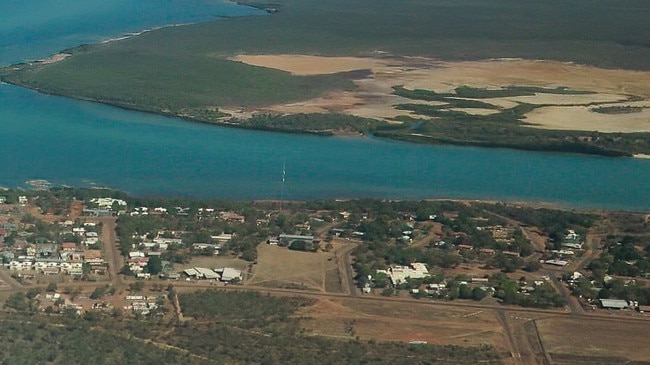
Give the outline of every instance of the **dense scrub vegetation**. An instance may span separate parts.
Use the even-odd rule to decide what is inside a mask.
[[[165,334],[162,339],[166,342],[222,363],[263,364],[392,364],[408,358],[411,364],[429,364],[433,361],[437,364],[466,363],[482,362],[487,363],[499,363],[492,349],[488,347],[465,348],[456,346],[437,346],[425,345],[409,346],[399,343],[388,343],[331,340],[315,336],[304,336],[298,323],[299,319],[291,315],[300,307],[311,303],[311,299],[294,297],[274,297],[251,292],[234,292],[210,290],[201,292],[180,295],[181,306],[186,314],[202,319],[214,319],[218,323],[199,324],[185,323],[176,327],[172,334]]]
[[[300,306],[310,303],[311,299],[301,298],[271,297],[246,292],[206,291],[180,295],[182,309],[196,318],[182,321],[146,320],[124,320],[96,313],[77,318],[73,315],[53,316],[12,314],[11,318],[0,319],[3,330],[0,336],[0,361],[4,364],[178,364],[200,365],[205,364],[240,364],[244,365],[275,364],[279,365],[346,364],[396,364],[408,360],[409,364],[501,363],[493,348],[486,346],[470,347],[430,345],[408,345],[404,343],[333,339],[304,335],[294,311]]]
[[[404,124],[380,127],[373,133],[377,136],[419,143],[467,145],[486,147],[499,147],[538,151],[550,151],[591,154],[610,156],[629,156],[636,153],[650,153],[650,133],[606,133],[594,131],[571,131],[531,128],[522,121],[524,114],[545,105],[521,104],[510,109],[500,110],[497,114],[477,115],[448,108],[495,108],[479,101],[441,97],[438,93],[433,99],[443,99],[447,105],[433,105],[413,103],[401,104],[396,108],[410,111],[414,116],[397,118]],[[418,116],[433,117],[433,120],[418,118]],[[421,94],[416,98],[427,98]]]
[[[608,106],[606,107],[602,107],[592,108],[591,111],[594,112],[604,114],[621,114],[638,113],[643,111],[644,107],[626,106]]]
[[[225,123],[239,127],[262,130],[316,134],[325,136],[343,132],[350,132],[364,134],[374,131],[379,126],[387,124],[374,119],[358,117],[350,115],[331,113],[323,114],[313,113],[309,114],[275,115],[276,114],[257,114],[246,120],[234,119],[228,119]]]
[[[190,326],[177,328],[172,335],[165,336],[164,340],[221,363],[307,365],[372,364],[378,365],[404,363],[419,365],[430,364],[465,364],[474,363],[497,364],[501,363],[490,347],[484,346],[467,348],[451,345],[409,345],[398,343],[332,340],[315,336],[306,336],[298,334],[288,335],[275,332],[257,333],[233,330],[227,326],[211,325]]]
[[[279,321],[284,321],[300,307],[309,305],[313,302],[307,298],[291,297],[273,297],[269,295],[263,295],[258,292],[244,291],[208,290],[179,295],[179,301],[184,315],[198,318],[215,319],[221,322],[234,323],[238,326],[257,327],[264,327],[264,323]]]
[[[69,319],[62,321],[57,318],[33,317],[27,318],[17,317],[0,321],[3,329],[0,339],[0,361],[6,365],[33,364],[88,364],[112,365],[185,364],[191,365],[216,364],[261,364],[294,365],[329,364],[394,364],[408,358],[410,364],[443,364],[476,363],[497,364],[501,363],[493,349],[487,346],[473,347],[426,345],[408,345],[400,343],[388,343],[357,341],[345,341],[300,335],[298,328],[275,330],[269,327],[266,333],[243,330],[221,324],[195,324],[188,322],[178,325],[150,322],[94,322],[94,327],[85,319]]]
[[[189,356],[182,351],[162,348],[142,341],[130,339],[127,333],[114,333],[108,332],[104,329],[90,330],[84,319],[79,319],[66,323],[49,323],[49,320],[36,317],[24,318],[16,315],[15,319],[5,319],[0,321],[3,329],[0,334],[0,362],[7,365],[38,364],[78,364],[121,365],[131,364],[136,365],[185,364],[192,365],[217,364],[212,361]]]

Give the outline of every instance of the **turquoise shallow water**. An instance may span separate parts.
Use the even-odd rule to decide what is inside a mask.
[[[39,1],[35,0],[1,0],[0,5],[0,64],[9,64],[22,61],[38,59],[66,48],[74,47],[84,43],[96,42],[130,33],[167,25],[192,23],[210,20],[225,16],[245,16],[265,13],[252,8],[240,6],[224,0],[58,0]]]
[[[91,183],[122,189],[134,194],[207,197],[256,198],[279,198],[283,189],[286,199],[375,197],[400,199],[446,197],[554,202],[570,206],[644,210],[650,208],[650,160],[616,159],[577,155],[524,152],[511,150],[417,145],[370,138],[331,138],[238,130],[204,125],[40,94],[8,85],[0,85],[0,185],[12,187],[23,186],[27,179],[43,178],[57,184],[84,185]],[[169,23],[182,23],[212,19],[218,11],[223,15],[247,15],[260,13],[251,9],[210,1],[143,1],[134,6],[131,2],[65,1],[71,8],[62,21],[57,12],[43,11],[30,12],[27,3],[35,7],[36,1],[0,2],[0,15],[12,11],[31,22],[30,29],[14,18],[0,25],[0,33],[13,32],[39,41],[22,43],[4,36],[0,40],[0,63],[6,64],[18,60],[43,57],[60,49]],[[282,165],[286,167],[286,183],[281,187]],[[223,7],[205,10],[216,3]]]

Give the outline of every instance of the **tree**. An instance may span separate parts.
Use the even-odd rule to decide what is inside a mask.
[[[83,318],[88,321],[91,322],[97,322],[101,320],[103,316],[101,312],[97,310],[89,310],[84,313]]]
[[[379,272],[375,274],[374,281],[375,286],[379,288],[384,288],[390,285],[390,281],[388,275],[385,274],[381,272]]]
[[[132,292],[139,292],[143,290],[144,285],[142,281],[137,281],[134,283],[129,284],[129,290]]]
[[[101,287],[96,287],[89,297],[91,299],[99,299],[105,294],[106,288],[107,287],[99,286]]]
[[[124,316],[123,311],[122,309],[118,307],[114,307],[110,313],[111,317],[117,319],[121,320],[123,317]]]
[[[11,295],[5,302],[4,307],[14,309],[18,311],[26,311],[29,307],[29,301],[30,301],[27,297],[24,292],[20,291]]]
[[[459,286],[459,298],[462,299],[472,299],[473,297],[473,292],[471,288],[467,285],[465,284],[463,284]]]
[[[241,255],[241,259],[247,261],[252,262],[253,260],[254,262],[257,257],[257,254],[256,249],[252,248],[254,249],[248,249],[243,251]]]
[[[58,288],[56,282],[50,282],[47,287],[46,290],[48,292],[56,292]]]
[[[82,291],[83,290],[79,287],[75,287],[70,293],[69,292],[70,298],[73,302],[77,297]]]
[[[479,301],[486,297],[486,291],[478,287],[477,287],[472,290],[472,299]]]
[[[118,201],[114,201],[111,206],[111,210],[116,213],[120,211],[122,207],[121,206]]]
[[[537,260],[530,260],[523,268],[524,270],[528,272],[533,272],[538,271],[542,267],[541,263]]]
[[[92,267],[88,262],[84,262],[82,265],[82,280],[88,280],[90,276],[90,274]]]
[[[149,260],[144,268],[146,272],[155,275],[159,274],[162,270],[162,264],[161,260],[159,256],[149,256]]]

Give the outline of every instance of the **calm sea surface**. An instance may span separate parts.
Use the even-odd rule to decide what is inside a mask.
[[[0,185],[11,187],[24,186],[25,180],[43,178],[57,184],[110,186],[138,195],[162,195],[208,197],[291,199],[369,197],[396,198],[422,198],[447,197],[555,202],[569,206],[640,210],[650,209],[650,160],[616,159],[576,155],[523,152],[510,150],[416,145],[369,138],[332,138],[247,131],[215,127],[40,94],[8,85],[0,85]],[[62,49],[163,25],[203,21],[222,16],[263,15],[256,10],[216,1],[73,1],[53,0],[47,1],[0,1],[0,65],[40,58]],[[281,184],[283,164],[286,171],[286,183]]]

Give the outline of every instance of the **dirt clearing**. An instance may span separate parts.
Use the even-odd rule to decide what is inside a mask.
[[[551,318],[537,321],[537,326],[546,351],[552,356],[556,354],[574,355],[596,357],[622,357],[631,360],[650,360],[650,349],[647,345],[647,337],[650,332],[650,322],[645,321],[627,322],[602,321],[596,318],[590,321],[567,318]]]
[[[290,250],[285,247],[280,247],[275,245],[261,244],[258,248],[258,264],[254,266],[252,274],[245,284],[273,287],[323,291],[340,291],[341,289],[336,261],[336,247],[329,252],[320,251],[316,252],[307,252]]]
[[[402,342],[425,341],[432,344],[454,344],[474,346],[485,344],[493,345],[500,352],[505,351],[503,330],[491,310],[484,311],[467,308],[440,308],[415,301],[411,304],[391,301],[366,301],[350,299],[319,299],[316,305],[300,309],[299,315],[303,318],[302,323],[307,332],[316,335],[343,338],[354,338],[358,336],[363,340],[398,341]]]

